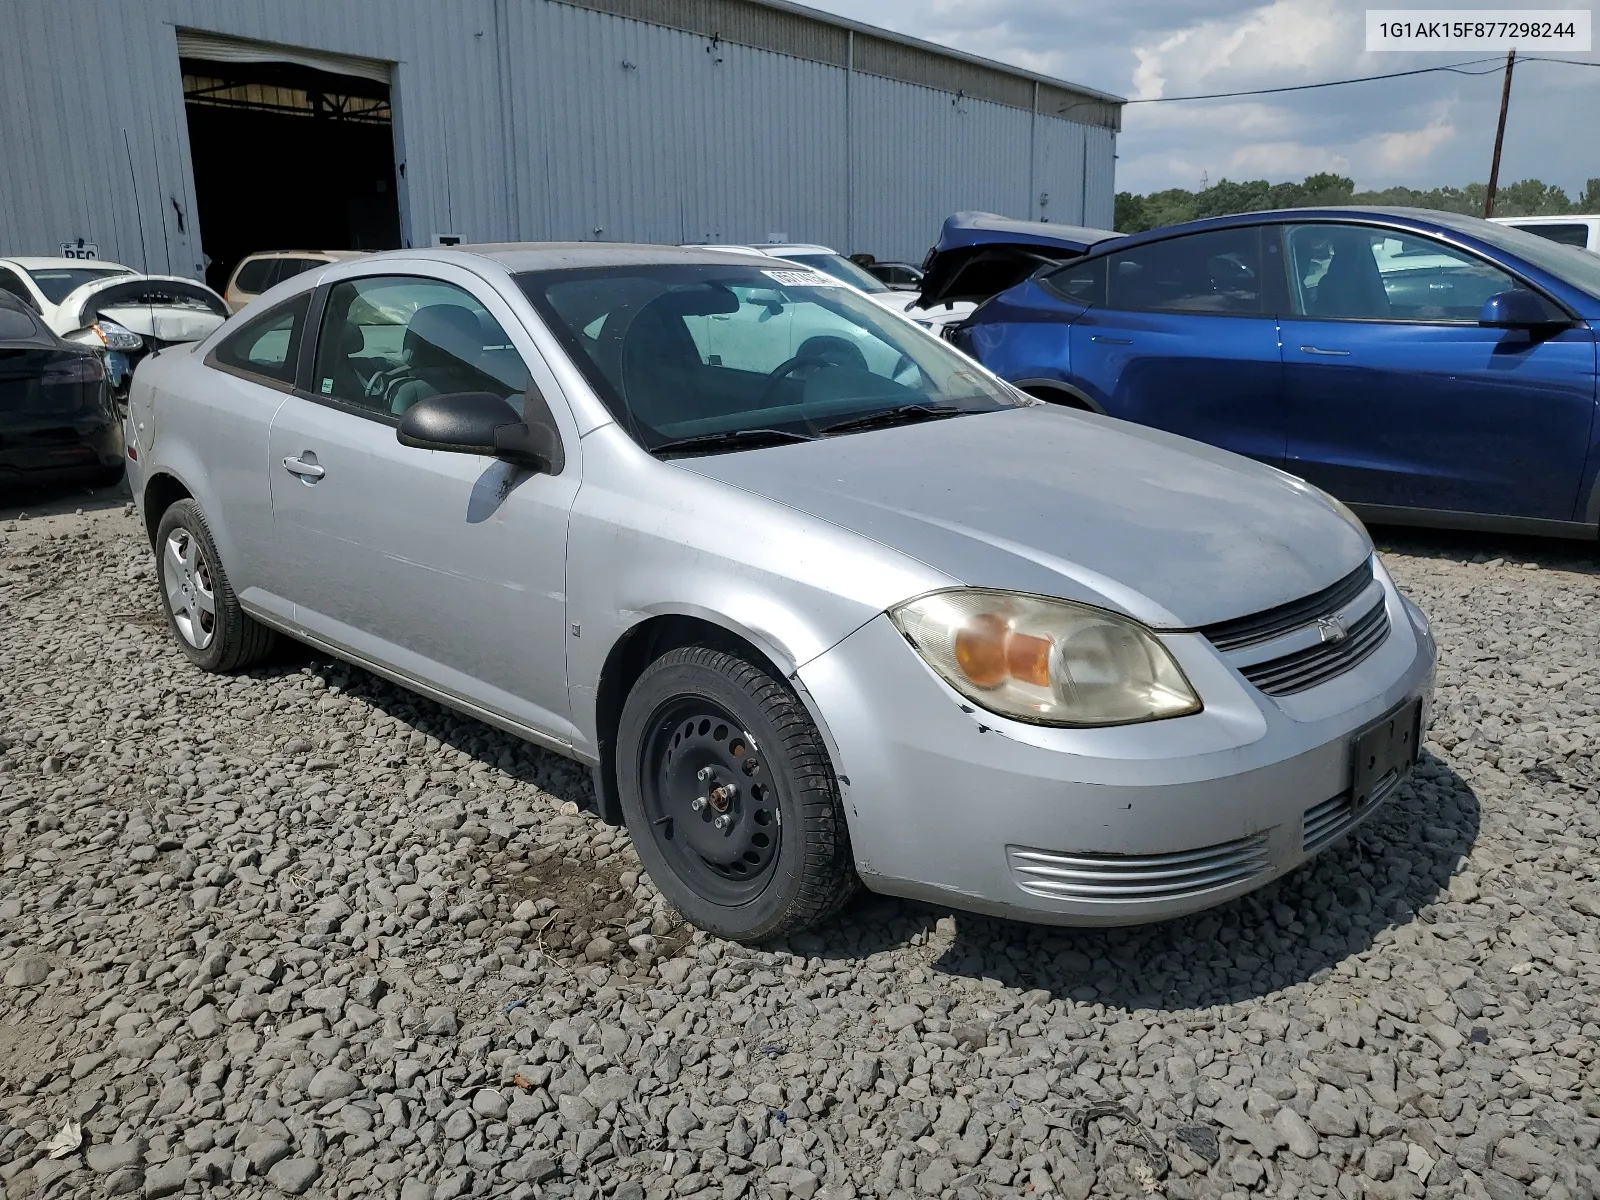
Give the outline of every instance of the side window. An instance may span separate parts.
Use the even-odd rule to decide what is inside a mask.
[[[302,293],[250,321],[219,344],[210,356],[215,363],[240,372],[283,384],[293,384],[297,368],[299,349],[311,299],[310,293]]]
[[[1511,226],[1523,231],[1555,242],[1580,248],[1587,248],[1589,237],[1589,226],[1581,223],[1541,223]]]
[[[285,258],[279,260],[280,268],[278,275],[274,280],[274,284],[294,277],[312,268],[324,265],[320,260],[304,258]]]
[[[1108,307],[1131,311],[1163,311],[1208,314],[1248,315],[1264,313],[1259,226],[1219,230],[1176,237],[1109,254]]]
[[[1085,262],[1071,263],[1041,276],[1039,280],[1040,286],[1066,300],[1090,306],[1104,305],[1106,301],[1106,258],[1100,258]]]
[[[311,387],[315,394],[370,412],[399,417],[418,400],[435,395],[465,392],[490,392],[507,398],[518,412],[530,379],[527,367],[499,323],[472,294],[447,282],[411,276],[377,276],[343,281],[330,288],[318,344]]]
[[[4,268],[0,268],[0,291],[14,295],[24,302],[30,309],[36,310],[36,304],[30,292],[20,278],[13,272]]]
[[[1475,324],[1485,301],[1492,295],[1521,287],[1512,275],[1474,255],[1428,238],[1378,228],[1329,224],[1290,226],[1287,231],[1291,302],[1295,315],[1325,318]]]
[[[272,279],[278,259],[258,258],[245,263],[236,276],[235,285],[242,293],[259,294],[267,290],[275,280]]]

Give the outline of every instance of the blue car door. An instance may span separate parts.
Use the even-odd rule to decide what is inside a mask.
[[[1070,328],[1071,379],[1110,415],[1163,429],[1281,466],[1287,437],[1282,408],[1282,364],[1275,316],[1284,280],[1277,238],[1263,239],[1260,226],[1248,226],[1193,233],[1112,252],[1061,273],[1057,286],[1076,292],[1071,276],[1106,270],[1106,277],[1089,282],[1106,290],[1104,304],[1091,305]]]
[[[1596,397],[1596,345],[1587,326],[1509,329],[1479,326],[1479,313],[1488,297],[1524,286],[1497,264],[1430,238],[1373,225],[1311,223],[1284,226],[1284,255],[1289,271],[1289,307],[1281,321],[1289,420],[1288,468],[1381,519],[1383,507],[1557,520],[1572,520],[1590,440]],[[1558,307],[1540,297],[1552,318],[1565,319]]]

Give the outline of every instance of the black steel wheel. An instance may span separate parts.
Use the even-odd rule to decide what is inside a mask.
[[[617,739],[617,773],[625,817],[640,857],[667,898],[692,923],[734,940],[762,941],[802,929],[834,912],[854,890],[855,878],[837,784],[819,734],[792,691],[749,661],[721,650],[696,645],[672,651],[645,670],[625,703]]]

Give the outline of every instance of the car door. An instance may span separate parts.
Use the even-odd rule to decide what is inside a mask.
[[[307,633],[435,689],[568,742],[572,737],[565,672],[565,552],[568,518],[580,475],[575,428],[552,376],[512,312],[488,285],[454,266],[430,264],[431,277],[391,274],[347,279],[322,288],[318,341],[309,372],[274,420],[269,446],[278,575],[294,601],[296,622]],[[530,378],[549,401],[567,448],[560,475],[536,474],[498,459],[402,447],[394,433],[403,409],[426,395],[491,390],[520,410]]]
[[[1579,322],[1537,330],[1480,327],[1479,313],[1489,296],[1525,286],[1505,269],[1475,254],[1422,235],[1371,225],[1308,222],[1284,226],[1284,255],[1289,271],[1289,308],[1281,321],[1290,430],[1287,467],[1350,503],[1370,506],[1559,520],[1572,520],[1594,418],[1596,355],[1594,334]],[[1565,323],[1565,313],[1541,297],[1552,319]]]
[[[187,456],[203,466],[205,491],[199,493],[237,595],[244,604],[280,620],[292,618],[292,604],[279,589],[279,577],[272,569],[274,535],[267,451],[273,417],[292,391],[307,331],[312,295],[301,292],[231,330],[206,356],[203,365],[211,370],[201,387],[179,387],[164,395],[160,409],[150,407],[150,394],[134,391],[129,416],[133,436],[145,451],[152,450],[160,426],[187,441]]]
[[[1082,275],[1104,291],[1104,304],[1093,304],[1073,324],[1069,333],[1071,378],[1109,415],[1167,430],[1281,466],[1285,450],[1281,362],[1274,308],[1283,281],[1277,243],[1263,237],[1259,226],[1202,231],[1111,252],[1063,272],[1062,277]],[[1073,292],[1071,280],[1063,277],[1058,283]]]

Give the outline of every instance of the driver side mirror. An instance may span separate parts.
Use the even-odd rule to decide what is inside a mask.
[[[1526,289],[1515,288],[1489,296],[1482,309],[1478,320],[1479,326],[1507,329],[1523,329],[1565,323],[1559,316],[1553,316],[1551,308],[1541,297]]]
[[[507,400],[489,392],[451,393],[424,398],[411,406],[402,417],[395,434],[401,445],[430,450],[492,456],[538,472],[559,475],[564,468],[564,449],[557,426],[542,395],[530,384],[524,398],[524,416],[520,418]]]

